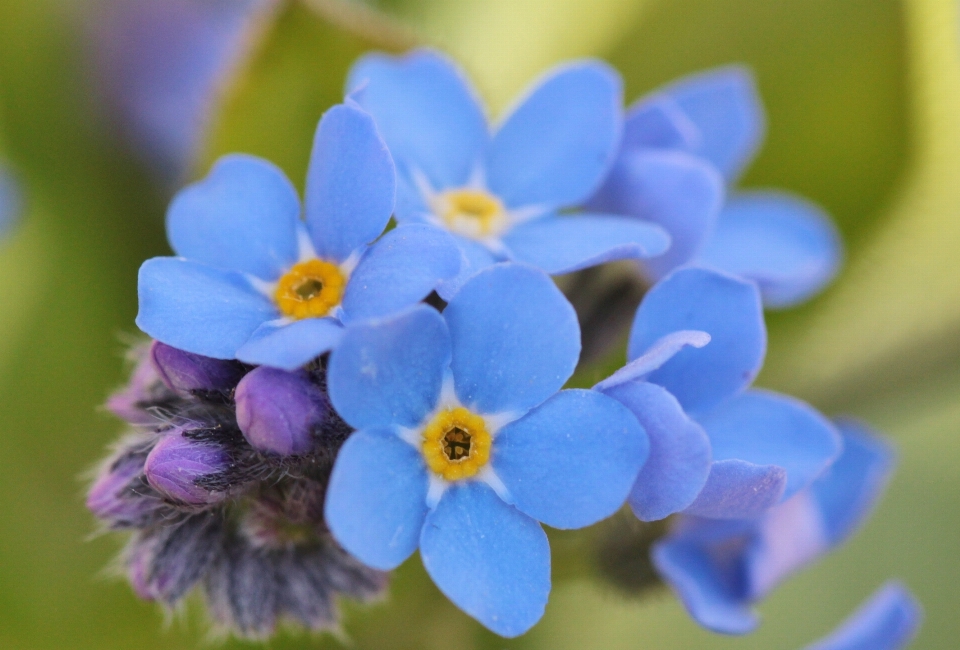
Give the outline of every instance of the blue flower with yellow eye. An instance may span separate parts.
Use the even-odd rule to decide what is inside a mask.
[[[745,634],[756,628],[759,619],[752,606],[791,574],[826,554],[848,539],[867,518],[883,492],[894,467],[893,451],[888,443],[857,423],[839,421],[844,443],[844,453],[807,488],[758,517],[748,519],[720,520],[686,516],[678,519],[670,534],[654,547],[652,558],[661,576],[678,594],[691,615],[702,625],[714,631],[727,634]]]
[[[427,222],[453,233],[466,260],[459,280],[440,287],[441,296],[449,297],[467,276],[498,261],[513,260],[533,265],[551,274],[565,273],[612,260],[658,256],[668,248],[669,238],[660,226],[602,213],[557,214],[580,203],[595,191],[615,157],[621,132],[621,82],[615,70],[598,61],[579,62],[558,67],[542,78],[491,132],[475,92],[450,60],[433,51],[419,50],[399,58],[379,54],[364,56],[352,68],[347,85],[352,97],[374,116],[398,166],[398,198],[396,216],[400,223]]]
[[[558,528],[581,528],[613,514],[622,504],[646,456],[648,444],[642,428],[624,405],[593,390],[560,390],[577,365],[580,341],[576,313],[547,276],[528,266],[507,263],[491,266],[468,280],[441,313],[422,305],[392,319],[352,326],[332,354],[328,368],[329,397],[338,413],[356,429],[338,454],[327,491],[325,517],[331,533],[345,549],[370,567],[395,569],[419,547],[424,566],[442,592],[467,613],[503,637],[521,635],[542,617],[550,589],[550,549],[540,522]]]
[[[629,364],[593,388],[620,401],[633,412],[647,432],[651,451],[628,500],[637,517],[649,522],[680,512],[718,520],[756,517],[807,487],[836,459],[841,449],[841,438],[835,427],[812,407],[794,398],[749,387],[762,365],[766,347],[766,334],[759,292],[754,282],[708,269],[689,267],[678,269],[656,284],[643,299],[634,320],[628,347]]]
[[[767,307],[787,307],[806,300],[823,289],[837,273],[842,256],[842,242],[827,213],[809,201],[780,190],[737,190],[732,188],[761,145],[765,128],[764,112],[751,74],[744,68],[731,66],[681,79],[637,101],[627,112],[619,154],[600,190],[585,204],[590,209],[631,215],[666,228],[673,241],[667,254],[642,263],[646,274],[656,281],[684,263],[708,266],[756,281]]]
[[[220,159],[205,179],[181,191],[172,201],[167,216],[168,238],[178,257],[153,258],[140,267],[138,327],[154,338],[179,349],[209,357],[293,369],[336,346],[346,322],[395,314],[427,296],[442,280],[456,276],[461,258],[449,234],[421,224],[405,224],[381,236],[392,214],[395,192],[394,165],[370,115],[352,105],[337,105],[324,115],[318,127],[306,182],[305,220],[296,190],[280,170],[265,160],[236,154]]]

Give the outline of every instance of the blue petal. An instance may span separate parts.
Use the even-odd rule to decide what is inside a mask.
[[[150,336],[162,342],[185,351],[215,358],[233,359],[236,352],[262,323],[279,317],[279,313],[273,303],[252,288],[246,279],[238,273],[217,269],[193,262],[176,258],[155,258],[145,261],[140,269],[138,278],[139,312],[136,319],[137,326]]]
[[[559,393],[520,419],[504,427],[496,437],[493,448],[493,468],[506,487],[514,505],[522,512],[552,527],[570,529],[587,526],[611,515],[622,506],[649,452],[649,443],[643,430],[629,410],[616,401],[598,392],[582,390],[567,390]]]
[[[895,455],[891,445],[858,423],[848,420],[840,420],[837,424],[843,439],[843,453],[811,487],[811,491],[817,503],[828,537],[834,545],[847,538],[870,513],[883,491],[894,469]]]
[[[547,537],[538,523],[505,503],[485,483],[469,482],[453,486],[442,497],[436,509],[427,516],[420,542],[422,559],[426,570],[443,593],[461,609],[501,636],[514,637],[526,632],[542,617],[550,591],[550,551]]]
[[[511,412],[521,414],[541,403],[558,391],[572,374],[576,366],[580,348],[580,334],[576,313],[547,275],[528,266],[509,263],[495,265],[480,272],[465,284],[448,304],[443,315],[450,329],[453,353],[451,364],[457,396],[462,403],[482,413]]]
[[[343,301],[345,317],[353,320],[388,316],[414,304],[424,298],[443,280],[457,276],[461,262],[461,255],[452,236],[437,228],[421,224],[406,224],[393,229],[367,251],[350,277]]]
[[[418,451],[389,431],[379,430],[361,430],[351,435],[338,453],[326,493],[324,519],[333,536],[347,551],[365,564],[381,570],[389,570],[398,566],[416,550],[427,511],[426,500],[428,483],[426,469]]]
[[[629,151],[620,157],[601,189],[587,204],[591,209],[633,216],[662,226],[671,236],[671,248],[663,255],[644,262],[644,267],[653,278],[659,278],[678,266],[696,258],[712,234],[723,204],[725,189],[723,179],[713,166],[701,159],[679,151],[648,151]]]
[[[659,573],[678,595],[691,616],[701,625],[715,632],[726,634],[745,634],[754,630],[760,621],[743,597],[741,579],[737,563],[710,554],[705,547],[695,541],[669,537],[654,545],[652,552],[652,560]]]
[[[782,192],[756,191],[737,194],[728,201],[721,214],[717,229],[699,257],[702,263],[754,280],[759,286],[766,306],[780,308],[800,303],[821,291],[835,276],[839,269],[842,256],[842,242],[838,232],[827,214],[817,206],[807,201]]]
[[[378,127],[396,160],[399,169],[408,176],[415,170],[424,174],[436,190],[465,185],[471,174],[480,163],[489,138],[486,121],[476,96],[461,72],[449,58],[430,50],[418,50],[400,58],[377,54],[364,56],[352,67],[347,85],[355,100],[376,119]]]
[[[328,391],[334,407],[345,421],[356,428],[397,425],[409,428],[419,424],[438,402],[444,373],[450,361],[450,336],[444,321],[434,309],[422,304],[393,319],[348,326],[341,342],[331,355],[328,368]]]
[[[269,281],[277,279],[298,259],[297,227],[300,213],[300,205],[296,190],[280,169],[269,162],[249,155],[235,154],[220,158],[206,178],[181,190],[171,202],[167,215],[167,232],[172,247],[179,256],[214,267],[247,273]]]
[[[532,205],[554,208],[578,204],[587,198],[598,186],[616,154],[621,132],[622,83],[616,71],[601,62],[582,62],[556,68],[538,83],[520,103],[495,134],[487,158],[487,181],[491,190],[510,208]]]
[[[698,144],[700,136],[699,129],[673,99],[665,95],[657,93],[643,98],[630,107],[625,116],[621,152],[638,149],[674,149],[689,150]]]
[[[311,318],[288,323],[282,321],[265,323],[258,328],[244,345],[237,350],[236,358],[246,363],[269,366],[292,371],[336,346],[344,334],[342,325],[332,318]]]
[[[497,263],[498,259],[487,247],[474,240],[456,235],[452,235],[461,253],[460,272],[453,278],[441,282],[437,288],[438,294],[445,300],[449,301],[456,294],[466,281],[481,270]]]
[[[646,382],[635,381],[616,385],[604,390],[605,394],[621,402],[634,414],[649,437],[650,453],[632,488],[628,501],[635,515],[643,521],[659,520],[690,506],[704,486],[711,467],[711,449],[708,437],[698,424],[686,416],[676,399],[661,387]]]
[[[806,650],[900,650],[907,647],[919,630],[923,616],[920,604],[910,592],[901,584],[895,581],[887,583],[833,632],[827,637],[807,647]]]
[[[705,411],[749,386],[761,367],[766,347],[766,333],[759,293],[754,283],[704,269],[686,268],[677,270],[654,286],[646,295],[636,315],[630,337],[628,356],[633,360],[642,354],[661,337],[680,330],[698,330],[707,332],[711,337],[710,344],[701,349],[686,348],[649,376],[649,381],[663,386],[674,395],[688,412]]]
[[[513,228],[504,238],[504,242],[511,251],[515,260],[533,265],[551,274],[566,273],[616,260],[654,257],[666,251],[670,244],[670,238],[662,228],[654,224],[619,216],[589,214],[579,214],[571,216],[555,216],[532,220]]]
[[[698,419],[710,438],[715,459],[739,459],[758,465],[774,465],[784,468],[787,473],[787,482],[783,498],[787,499],[814,481],[836,460],[842,449],[842,439],[832,423],[810,406],[799,400],[767,391],[752,390],[726,402]]]
[[[370,115],[352,105],[336,105],[324,114],[317,128],[306,181],[305,210],[307,224],[318,256],[340,263],[357,250],[379,237],[388,223],[394,208],[396,177],[392,158]]]
[[[594,390],[606,391],[621,384],[645,379],[650,374],[672,358],[685,347],[689,345],[695,348],[701,348],[709,343],[711,337],[705,332],[690,330],[683,330],[666,335],[658,340],[640,356],[631,361],[607,378],[594,386]]]
[[[684,512],[696,516],[720,519],[743,519],[757,517],[781,501],[787,482],[787,473],[784,468],[773,465],[759,465],[739,459],[724,459],[713,462],[705,485],[694,501]]]
[[[765,135],[765,121],[764,112],[753,76],[748,69],[737,66],[730,66],[684,78],[665,87],[661,92],[674,100],[699,130],[699,141],[692,152],[705,157],[720,169],[729,182],[735,180],[755,155]]]

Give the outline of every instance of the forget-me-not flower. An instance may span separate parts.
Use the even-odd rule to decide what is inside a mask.
[[[809,646],[804,650],[901,650],[909,645],[919,630],[923,617],[922,609],[916,599],[903,585],[896,581],[890,581],[880,588],[855,612],[828,636]]]
[[[748,388],[761,367],[767,344],[759,291],[753,282],[712,270],[688,267],[676,270],[654,286],[644,298],[635,316],[628,347],[629,364],[593,388],[622,401],[637,417],[649,435],[651,446],[649,459],[641,471],[628,501],[638,518],[651,522],[680,511],[709,518],[730,519],[756,516],[804,489],[834,461],[841,449],[840,435],[828,420],[802,401],[767,391]]]
[[[419,50],[398,58],[379,54],[364,56],[353,66],[347,85],[352,97],[374,116],[398,166],[398,198],[396,216],[400,223],[427,222],[453,232],[466,260],[459,281],[441,287],[441,296],[449,297],[468,275],[497,261],[512,260],[527,263],[555,275],[618,259],[643,258],[663,254],[670,240],[661,227],[625,217],[594,213],[560,216],[559,211],[579,205],[596,190],[616,155],[622,124],[620,76],[606,64],[592,60],[557,67],[540,80],[491,132],[478,98],[460,71],[449,59],[433,51]]]
[[[438,587],[459,607],[501,636],[519,636],[542,617],[550,589],[550,549],[540,522],[556,528],[581,528],[613,514],[622,504],[647,454],[648,441],[636,419],[620,403],[595,391],[560,389],[576,367],[580,342],[576,313],[546,274],[528,266],[507,263],[490,266],[466,282],[441,314],[423,305],[393,319],[350,327],[328,363],[328,387],[334,408],[356,429],[338,454],[327,492],[325,519],[336,541],[365,564],[380,569],[395,569],[419,547],[424,566]]]
[[[677,266],[692,263],[720,269],[758,282],[767,307],[786,307],[802,302],[822,290],[836,276],[842,256],[842,242],[827,213],[809,201],[779,190],[731,190],[724,202],[725,186],[733,187],[763,140],[765,125],[763,109],[751,74],[744,68],[731,66],[681,79],[637,101],[625,117],[624,134],[617,160],[601,189],[587,203],[587,208],[632,215],[661,225],[671,234],[672,244],[666,255],[642,262],[645,272],[657,280]]]
[[[893,452],[888,443],[856,423],[841,420],[838,424],[843,435],[844,451],[826,472],[805,489],[757,518],[721,521],[692,517],[681,518],[671,533],[653,548],[653,561],[660,574],[674,589],[697,622],[713,631],[730,634],[742,634],[752,631],[758,625],[758,617],[751,607],[789,575],[812,562],[848,539],[870,514],[885,488],[894,466]]]
[[[297,191],[280,170],[268,162],[250,156],[234,155],[221,158],[206,178],[180,192],[171,203],[167,217],[168,238],[177,256],[150,259],[140,268],[138,326],[149,335],[178,349],[211,357],[293,369],[337,345],[345,321],[386,316],[399,311],[427,296],[441,280],[457,275],[461,257],[448,234],[421,224],[400,225],[377,241],[389,221],[394,205],[395,173],[392,161],[370,115],[351,105],[338,105],[328,111],[319,123],[307,177],[303,221]]]

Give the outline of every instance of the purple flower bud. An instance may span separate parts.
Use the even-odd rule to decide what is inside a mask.
[[[99,475],[87,495],[86,506],[96,517],[120,525],[126,524],[132,525],[140,521],[154,509],[156,498],[140,497],[130,489],[143,472],[144,457],[140,455],[121,458],[113,463]]]
[[[243,374],[243,368],[236,362],[211,358],[183,351],[155,340],[151,348],[151,357],[161,380],[173,390],[187,392],[198,390],[214,391],[231,389],[236,386]]]
[[[128,580],[137,596],[143,600],[154,601],[157,596],[156,591],[150,580],[150,576],[154,552],[152,544],[136,539],[128,548],[125,561]]]
[[[105,407],[116,416],[132,424],[146,425],[155,424],[156,420],[150,413],[142,408],[142,404],[149,401],[153,398],[157,388],[163,388],[159,375],[145,345],[133,351],[137,358],[137,362],[128,385],[123,389],[109,397]]]
[[[185,429],[177,428],[168,432],[157,444],[147,457],[144,470],[149,484],[159,492],[174,501],[192,505],[205,505],[218,502],[223,498],[223,494],[206,489],[196,484],[198,479],[226,470],[230,464],[230,458],[226,451],[213,445],[195,441],[184,436]]]
[[[235,394],[237,422],[247,441],[256,449],[282,455],[301,454],[309,451],[313,445],[312,431],[325,420],[330,408],[320,387],[310,381],[309,377],[302,371],[293,373],[262,366],[246,375],[238,386]]]

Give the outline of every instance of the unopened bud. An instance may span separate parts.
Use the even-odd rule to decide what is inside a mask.
[[[319,386],[312,382],[304,371],[292,372],[261,366],[245,376],[238,386],[235,394],[237,422],[249,444],[258,450],[283,455],[300,454],[310,451],[314,444],[313,432],[326,418],[330,408]]]
[[[143,455],[131,455],[117,460],[98,476],[87,495],[86,506],[95,516],[110,523],[114,527],[124,527],[138,525],[154,511],[158,499],[137,494],[136,487],[142,479],[144,460]]]
[[[184,435],[185,429],[178,428],[170,431],[161,439],[147,457],[144,470],[148,481],[154,489],[174,501],[192,505],[205,505],[218,502],[223,498],[222,493],[214,492],[197,484],[198,480],[211,475],[219,473],[229,468],[231,459],[226,451],[216,446],[192,440]]]
[[[151,356],[153,363],[163,382],[172,390],[186,392],[228,390],[235,387],[243,374],[243,367],[235,361],[216,359],[187,352],[156,341],[151,346]]]

